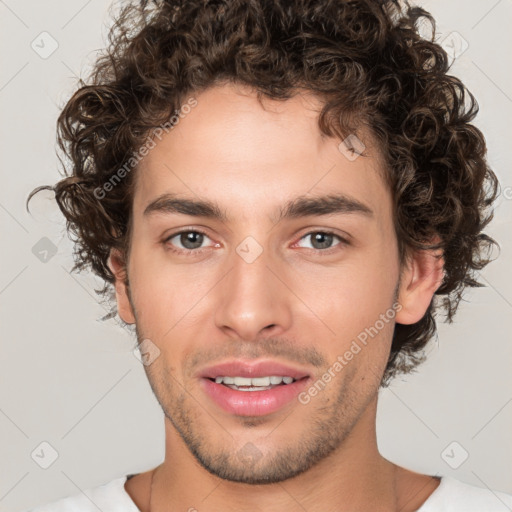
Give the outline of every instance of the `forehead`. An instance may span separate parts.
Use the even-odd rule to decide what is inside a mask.
[[[137,169],[134,202],[134,215],[140,216],[151,201],[165,193],[179,194],[192,198],[210,198],[248,219],[257,211],[276,211],[276,207],[297,196],[326,194],[340,192],[367,204],[375,211],[389,209],[390,200],[380,164],[380,159],[369,138],[363,138],[367,156],[355,157],[339,149],[340,139],[326,137],[318,128],[318,115],[323,105],[314,95],[304,92],[284,101],[263,99],[263,105],[258,102],[256,93],[246,87],[230,84],[211,88],[194,97],[197,102],[161,140],[154,139],[156,144],[144,158]]]

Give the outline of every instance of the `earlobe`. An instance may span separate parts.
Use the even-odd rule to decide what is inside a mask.
[[[398,301],[402,307],[396,316],[396,322],[402,324],[413,324],[421,320],[426,312],[434,294],[441,284],[444,277],[444,260],[441,250],[416,250],[410,256],[406,266],[402,273],[398,297]]]
[[[119,250],[115,249],[111,249],[110,255],[108,261],[108,265],[115,278],[115,289],[118,313],[123,321],[129,324],[135,324],[135,317],[129,296],[127,274],[127,270],[125,262]]]

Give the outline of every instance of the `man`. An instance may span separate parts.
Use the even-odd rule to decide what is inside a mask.
[[[76,268],[89,267],[115,289],[119,317],[135,327],[147,377],[165,415],[166,460],[151,471],[117,479],[100,487],[34,510],[41,511],[309,511],[496,511],[512,509],[512,496],[471,486],[450,478],[419,474],[388,461],[378,451],[375,429],[378,392],[396,373],[409,371],[422,361],[421,351],[435,332],[433,311],[444,308],[451,319],[466,286],[477,286],[473,272],[487,264],[482,253],[491,240],[481,232],[492,216],[487,209],[496,196],[496,178],[486,162],[484,137],[470,122],[476,113],[476,105],[464,106],[464,97],[472,97],[457,79],[448,75],[446,55],[440,46],[419,36],[414,22],[429,13],[393,2],[364,1],[270,2],[262,0],[209,3],[194,0],[124,8],[115,27],[109,54],[99,59],[90,82],[72,97],[59,117],[59,140],[70,156],[72,172],[55,187],[57,201],[77,239]]]

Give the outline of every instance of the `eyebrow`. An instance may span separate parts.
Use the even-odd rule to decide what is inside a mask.
[[[288,202],[279,210],[277,218],[271,220],[276,223],[284,219],[292,219],[310,216],[318,216],[338,214],[359,214],[369,217],[373,217],[373,212],[368,206],[353,198],[343,194],[330,194],[321,196],[300,196]],[[181,214],[218,220],[224,223],[229,221],[228,215],[214,202],[202,199],[192,199],[181,197],[175,194],[166,193],[151,201],[146,207],[143,213],[144,218],[156,214]]]

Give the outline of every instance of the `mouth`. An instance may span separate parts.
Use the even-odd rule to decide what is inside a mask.
[[[307,385],[311,378],[309,373],[277,362],[267,361],[252,362],[237,360],[207,368],[198,375],[200,379],[202,388],[210,400],[223,410],[229,413],[240,416],[260,416],[270,414],[279,410],[294,400],[297,396]]]

